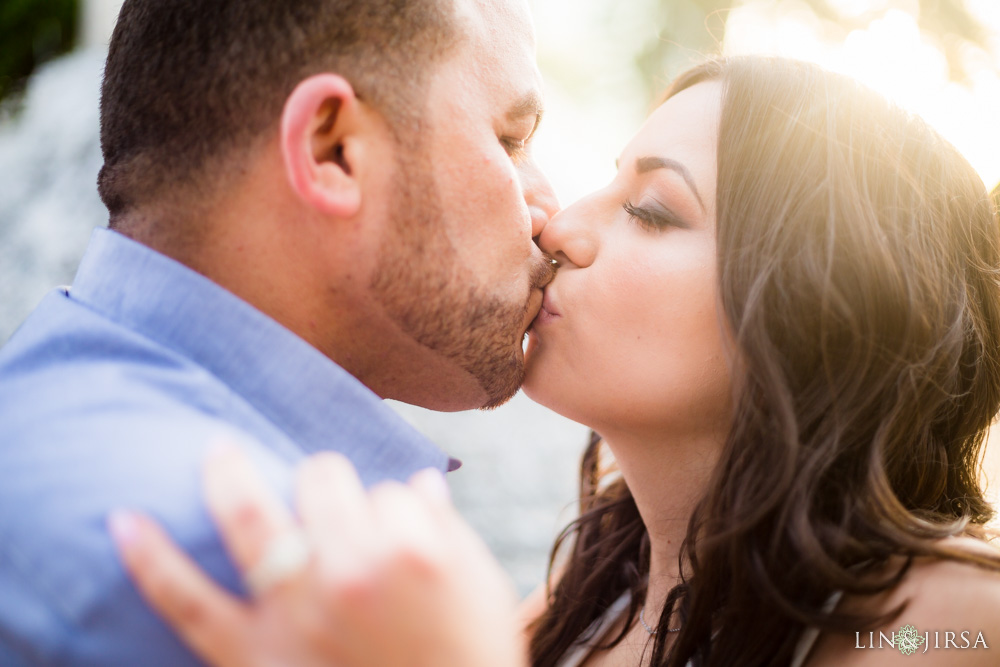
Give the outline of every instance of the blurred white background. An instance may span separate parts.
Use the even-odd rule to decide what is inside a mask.
[[[927,119],[965,154],[991,188],[1000,178],[1000,2],[992,0],[660,0],[533,0],[540,67],[547,83],[546,118],[536,138],[535,155],[565,205],[611,180],[615,159],[671,76],[708,53],[770,52],[811,60],[860,79]],[[97,136],[99,80],[108,37],[120,3],[115,0],[85,0],[81,14],[77,51],[39,68],[18,105],[0,113],[0,343],[5,339],[51,287],[70,282],[91,230],[107,221],[94,184],[101,161]],[[578,461],[587,431],[520,397],[496,411],[439,414],[400,404],[396,409],[466,465],[451,477],[457,503],[511,572],[523,593],[541,580],[549,547],[558,530],[572,515]]]

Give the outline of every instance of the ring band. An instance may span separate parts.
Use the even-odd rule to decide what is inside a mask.
[[[279,584],[291,578],[305,569],[311,559],[312,551],[304,532],[293,528],[274,538],[267,546],[260,560],[245,574],[245,585],[253,597],[260,597]]]

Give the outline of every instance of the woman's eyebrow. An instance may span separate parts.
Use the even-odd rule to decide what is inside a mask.
[[[692,175],[686,167],[681,163],[675,160],[667,158],[652,156],[647,157],[641,157],[636,160],[635,167],[637,174],[644,174],[657,169],[668,169],[680,174],[697,200],[703,211],[705,211],[705,205],[701,198]]]

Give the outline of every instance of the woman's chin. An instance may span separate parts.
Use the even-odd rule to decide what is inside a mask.
[[[552,346],[542,343],[537,333],[531,329],[524,355],[525,376],[522,385],[522,392],[531,400],[569,419],[582,423],[580,411],[572,409],[575,403],[573,394],[567,391],[573,384],[563,376],[563,366],[559,363],[560,357],[552,355]]]
[[[524,395],[536,403],[564,416],[564,407],[565,397],[564,392],[560,392],[560,388],[552,372],[546,373],[543,369],[543,365],[540,361],[540,354],[532,353],[529,342],[529,350],[525,355],[525,377],[521,388]]]
[[[550,407],[545,399],[551,388],[545,386],[545,378],[541,367],[540,358],[537,347],[538,342],[533,332],[529,337],[524,356],[524,366],[525,374],[521,389],[528,398],[546,407]]]
[[[530,358],[526,353],[525,358],[525,371],[524,380],[521,387],[522,392],[532,400],[543,405],[545,404],[541,397],[541,392],[539,392],[539,375]]]

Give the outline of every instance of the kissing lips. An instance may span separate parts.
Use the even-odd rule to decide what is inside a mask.
[[[533,328],[550,323],[562,316],[554,305],[552,296],[548,289],[545,289],[544,296],[538,314],[532,324]]]

